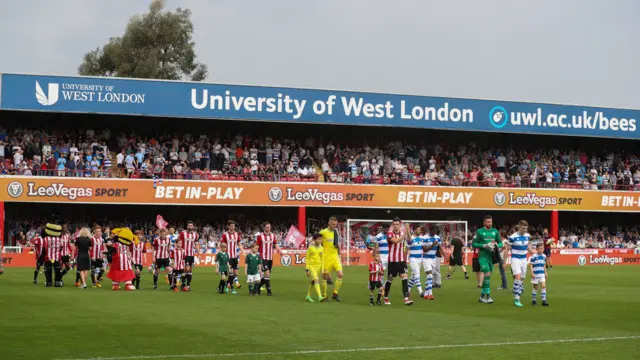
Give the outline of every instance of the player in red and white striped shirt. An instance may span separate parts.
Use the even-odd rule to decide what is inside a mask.
[[[155,268],[154,271],[154,289],[158,288],[157,284],[158,276],[161,270],[165,274],[171,276],[172,268],[170,264],[170,256],[171,240],[168,236],[167,229],[163,228],[159,230],[159,237],[153,240],[153,251]],[[171,279],[168,281],[171,282]]]
[[[190,291],[190,287],[192,279],[192,269],[194,265],[195,256],[200,250],[199,242],[198,244],[199,235],[196,231],[192,221],[188,221],[186,230],[179,233],[178,242],[182,242],[182,248],[185,253],[185,257],[184,280],[181,285],[184,290]]]
[[[41,268],[44,264],[44,260],[45,254],[43,250],[44,246],[44,242],[43,238],[36,234],[31,240],[31,244],[34,249],[36,260],[36,269],[34,270],[34,274],[33,283],[37,285],[37,278]]]
[[[71,270],[71,255],[73,252],[73,248],[71,236],[68,229],[67,225],[63,225],[62,236],[61,235],[62,245],[62,257],[61,261],[63,269],[61,275],[62,279],[69,270]]]
[[[274,248],[276,252],[280,252],[281,250],[277,243],[277,240],[275,234],[271,232],[271,224],[268,222],[263,223],[264,231],[257,236],[256,242],[259,247],[259,253],[262,259],[264,275],[259,286],[261,287],[266,285],[268,296],[272,296],[272,293],[270,279],[270,272],[273,266],[273,256]]]
[[[392,223],[390,230],[387,235],[387,241],[389,244],[389,251],[388,278],[385,284],[384,296],[384,301],[385,305],[390,305],[388,297],[393,279],[399,275],[401,279],[405,305],[411,305],[414,303],[409,298],[409,294],[406,257],[405,248],[405,243],[410,240],[411,231],[408,224],[405,224],[404,229],[403,229],[400,218],[395,218]]]
[[[60,237],[62,228],[60,225],[52,224],[47,224],[45,227],[45,233],[43,250],[45,253],[45,267],[46,287],[52,287],[50,286],[60,287],[62,286],[61,275],[61,254],[62,242]]]
[[[132,263],[133,265],[136,278],[134,280],[134,284],[139,291],[140,287],[141,275],[143,268],[144,259],[144,255],[147,251],[146,246],[144,239],[144,232],[139,229],[136,233],[140,241],[137,245],[134,241],[131,245]]]
[[[370,300],[370,305],[374,306],[374,292],[376,288],[379,289],[376,303],[381,306],[381,298],[383,294],[382,280],[384,275],[384,267],[382,263],[380,254],[375,251],[373,255],[374,259],[369,265],[369,288],[370,292],[369,296]]]
[[[101,281],[104,274],[104,259],[103,255],[106,250],[103,238],[102,229],[100,226],[96,226],[94,229],[93,235],[91,239],[91,245],[90,252],[92,272],[91,271],[92,287],[94,288],[102,286]]]
[[[241,287],[238,279],[239,257],[239,252],[238,252],[240,237],[240,233],[236,231],[236,224],[233,220],[229,220],[227,225],[228,231],[223,234],[220,243],[226,243],[229,255],[229,265],[232,270],[228,280],[228,285],[231,287],[234,283],[237,289]]]
[[[175,248],[171,250],[170,254],[170,258],[172,263],[172,275],[170,275],[171,281],[171,289],[175,292],[179,291],[177,283],[178,276],[184,272],[186,268],[186,251],[182,247],[182,242],[178,240],[175,244]],[[182,290],[186,292],[191,290],[187,287],[183,287]]]

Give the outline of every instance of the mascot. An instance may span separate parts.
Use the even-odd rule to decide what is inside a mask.
[[[125,290],[130,291],[136,290],[135,286],[132,284],[132,280],[136,277],[132,269],[132,262],[130,249],[132,244],[139,244],[139,238],[128,228],[116,228],[111,231],[113,236],[107,244],[110,253],[112,257],[112,262],[107,277],[111,279],[113,283],[112,290],[120,290],[120,283],[125,282]]]

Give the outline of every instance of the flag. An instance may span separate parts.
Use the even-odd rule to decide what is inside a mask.
[[[294,244],[293,248],[299,248],[300,244],[304,242],[306,238],[299,230],[296,226],[292,225],[289,230],[285,238],[285,242],[289,244]]]
[[[159,229],[163,229],[167,227],[169,223],[166,221],[164,219],[159,213],[156,218],[156,225]]]

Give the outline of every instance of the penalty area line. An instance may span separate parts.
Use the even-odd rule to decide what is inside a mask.
[[[640,339],[640,335],[635,336],[603,337],[588,338],[568,339],[539,340],[507,342],[481,343],[455,344],[430,345],[414,346],[385,347],[363,348],[302,350],[296,351],[268,352],[221,353],[197,354],[154,355],[149,355],[114,357],[69,358],[55,360],[127,360],[150,359],[172,359],[231,357],[260,356],[306,355],[311,354],[342,353],[392,351],[459,348],[466,348],[496,346],[528,345],[539,344],[575,343],[584,342],[593,342]]]

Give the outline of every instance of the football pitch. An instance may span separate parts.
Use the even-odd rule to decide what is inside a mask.
[[[345,269],[345,279],[341,292],[343,301],[310,304],[303,301],[307,288],[303,268],[276,268],[272,277],[274,296],[249,297],[245,283],[237,295],[215,293],[219,277],[212,268],[196,268],[191,293],[171,293],[163,282],[160,290],[152,290],[152,276],[147,272],[143,273],[142,290],[137,292],[111,291],[108,279],[102,288],[81,290],[69,285],[64,288],[49,288],[32,284],[33,269],[8,268],[0,278],[0,359],[132,359],[189,359],[240,358],[263,359],[420,359],[424,358],[545,359],[640,359],[640,267],[557,267],[549,271],[548,288],[549,307],[531,306],[531,283],[526,279],[522,309],[512,305],[510,292],[494,290],[499,286],[499,274],[494,273],[492,288],[493,304],[480,304],[474,279],[464,280],[460,272],[455,272],[453,280],[443,280],[443,289],[434,289],[435,301],[422,300],[414,294],[415,305],[407,307],[402,304],[400,280],[393,283],[390,306],[368,306],[367,268],[351,267]],[[76,272],[71,272],[64,280],[71,285]]]

